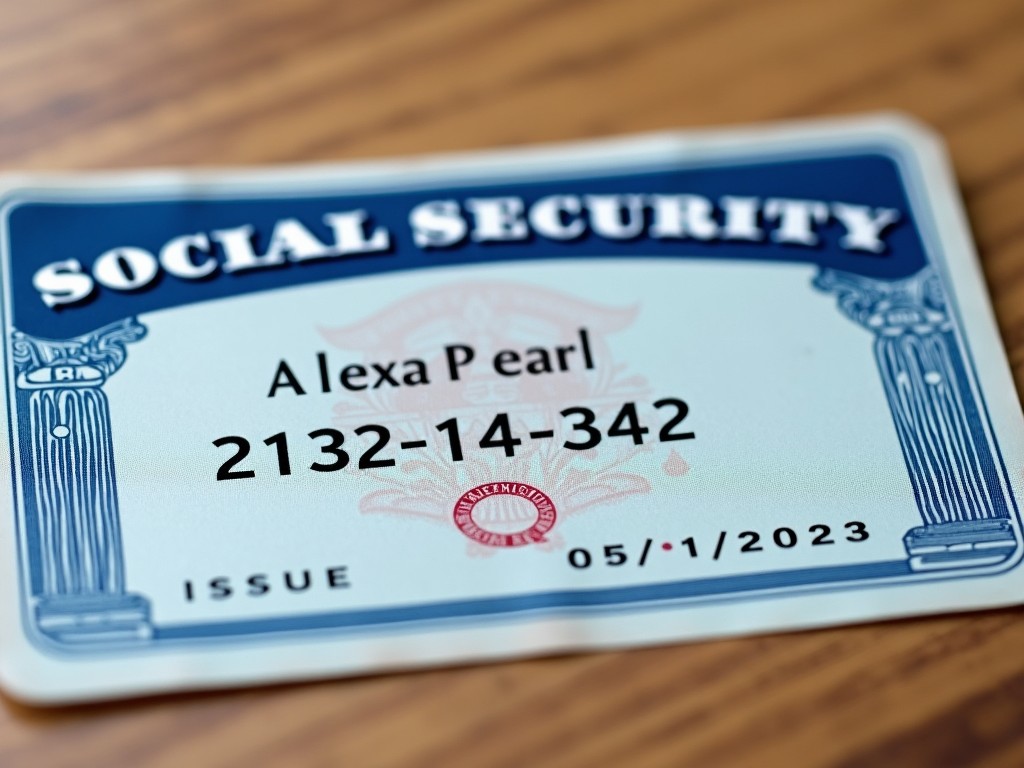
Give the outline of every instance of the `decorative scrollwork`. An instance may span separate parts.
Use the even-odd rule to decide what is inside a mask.
[[[820,290],[836,294],[840,310],[857,323],[876,333],[888,336],[897,336],[907,333],[921,335],[934,331],[946,331],[952,328],[945,297],[939,278],[929,267],[903,280],[885,281],[830,269],[822,270],[814,281],[814,286]]]
[[[126,318],[77,337],[61,341],[36,338],[15,330],[12,335],[12,357],[18,373],[27,372],[53,365],[90,365],[101,371],[107,378],[122,366],[127,356],[126,345],[139,340],[145,336],[147,330],[134,318]]]

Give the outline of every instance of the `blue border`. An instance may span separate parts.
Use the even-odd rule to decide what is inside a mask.
[[[28,639],[40,649],[58,656],[100,655],[129,650],[148,651],[222,641],[262,641],[285,634],[336,636],[353,632],[421,631],[495,620],[583,613],[593,615],[657,609],[695,603],[718,604],[791,595],[842,591],[865,585],[884,587],[938,580],[978,578],[1000,575],[1019,566],[1024,558],[1019,546],[1013,558],[996,566],[959,568],[954,571],[912,571],[905,560],[765,572],[613,588],[586,588],[488,598],[435,602],[376,609],[359,609],[271,618],[154,625],[151,642],[117,641],[85,647],[61,644],[41,633],[32,620],[24,573],[27,558],[18,505],[21,467],[12,462],[13,500],[21,570],[21,612]],[[622,176],[644,171],[671,170],[702,167],[736,167],[762,162],[820,158],[876,152],[896,163],[930,264],[938,265],[954,317],[957,337],[966,355],[990,439],[997,455],[1006,492],[1012,504],[1018,537],[1023,522],[983,392],[931,208],[923,192],[924,181],[914,149],[901,139],[889,135],[878,147],[874,144],[834,146],[842,139],[819,139],[830,144],[807,150],[780,150],[757,153],[738,149],[739,158],[642,163],[609,170],[523,176],[511,173],[502,179],[467,179],[463,185],[473,187],[489,183]],[[14,410],[11,389],[10,343],[6,332],[2,343],[8,374],[5,380],[10,447],[15,457]],[[253,193],[254,198],[307,197],[311,192],[277,193]],[[396,185],[396,189],[436,188],[441,181],[417,185]],[[7,293],[3,295],[5,324],[9,326]],[[390,191],[382,185],[366,192],[378,195]],[[136,189],[127,199],[144,199]],[[462,184],[447,178],[443,183],[450,187]],[[310,181],[311,188],[327,181]]]

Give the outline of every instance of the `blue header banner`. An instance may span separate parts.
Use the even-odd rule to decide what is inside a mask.
[[[238,198],[174,197],[159,200],[106,202],[100,197],[72,202],[13,198],[7,218],[13,326],[26,333],[50,339],[71,338],[123,318],[192,303],[303,284],[401,270],[498,262],[577,258],[682,258],[801,262],[882,279],[903,278],[920,270],[927,262],[896,162],[885,154],[863,152],[844,156],[720,167],[683,168],[585,178],[567,175],[549,180],[336,195]]]

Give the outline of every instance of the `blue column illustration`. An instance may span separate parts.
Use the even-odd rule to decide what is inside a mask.
[[[908,531],[904,538],[911,568],[925,570],[996,564],[1010,557],[1017,545],[1009,514],[1009,502],[994,460],[990,436],[984,424],[948,310],[941,283],[929,267],[908,278],[892,282],[825,269],[815,279],[815,287],[837,294],[840,310],[874,335],[874,353],[923,524]]]
[[[126,361],[125,345],[145,336],[145,328],[133,319],[126,319],[64,342],[39,339],[15,331],[12,338],[16,377],[20,463],[24,508],[23,526],[30,551],[31,583],[35,621],[39,631],[63,643],[109,642],[113,640],[146,639],[151,635],[149,602],[126,591],[117,490],[108,401],[102,386]]]

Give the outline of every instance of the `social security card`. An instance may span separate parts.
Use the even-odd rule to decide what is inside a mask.
[[[1020,408],[946,161],[936,138],[903,118],[879,117],[741,130],[672,134],[420,160],[252,171],[135,173],[7,178],[1,217],[5,444],[0,675],[13,695],[45,703],[657,643],[1002,605],[1020,601],[1022,429]]]

